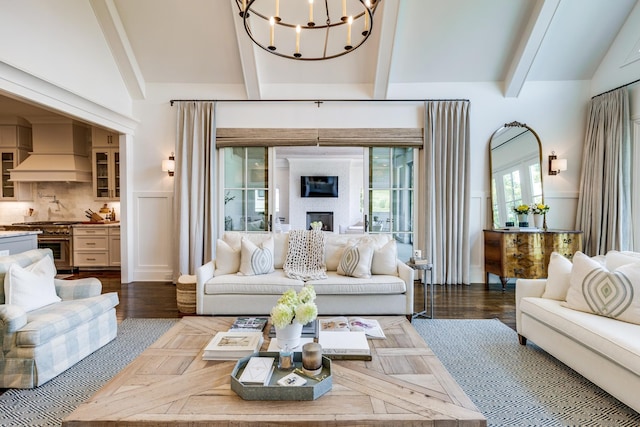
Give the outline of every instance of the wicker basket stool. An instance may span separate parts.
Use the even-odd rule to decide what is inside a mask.
[[[180,312],[186,314],[192,314],[196,313],[196,275],[181,275],[178,279],[176,286],[177,307]]]

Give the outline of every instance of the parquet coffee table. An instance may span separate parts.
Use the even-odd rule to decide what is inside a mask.
[[[227,331],[235,318],[192,316],[182,319],[86,402],[81,405],[63,421],[63,426],[178,426],[307,425],[340,426],[352,425],[383,426],[486,426],[486,420],[458,385],[405,317],[377,317],[387,335],[385,340],[369,340],[372,351],[372,361],[336,360],[332,362],[333,388],[328,393],[313,401],[244,401],[230,389],[230,374],[236,363],[231,361],[202,361],[202,350],[216,331]],[[267,350],[269,338],[265,338],[262,349]]]

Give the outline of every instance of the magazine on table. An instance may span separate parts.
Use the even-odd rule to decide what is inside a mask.
[[[345,332],[352,331],[364,331],[368,338],[375,339],[385,339],[386,337],[379,322],[375,319],[372,319],[360,317],[351,317],[340,316],[331,318],[320,319],[320,331],[341,331]]]
[[[217,332],[205,348],[203,352],[203,360],[234,360],[251,355],[259,350],[264,340],[262,332],[224,331],[226,332]]]
[[[267,324],[268,318],[266,317],[238,317],[234,322],[229,330],[230,331],[237,331],[258,332],[262,332]]]

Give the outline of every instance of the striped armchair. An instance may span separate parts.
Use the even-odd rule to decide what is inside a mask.
[[[115,338],[117,333],[115,309],[119,302],[116,292],[101,294],[102,288],[101,282],[96,277],[76,280],[54,280],[57,295],[63,300],[31,311],[25,311],[22,307],[12,304],[5,304],[4,286],[0,286],[0,383],[0,388],[33,388],[45,383]],[[25,268],[46,256],[52,256],[50,249],[35,249],[18,254],[0,257],[0,284],[4,283],[5,275],[10,265],[16,263]]]

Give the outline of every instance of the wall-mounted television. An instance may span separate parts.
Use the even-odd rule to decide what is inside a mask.
[[[329,197],[338,198],[338,176],[301,176],[301,197]]]

